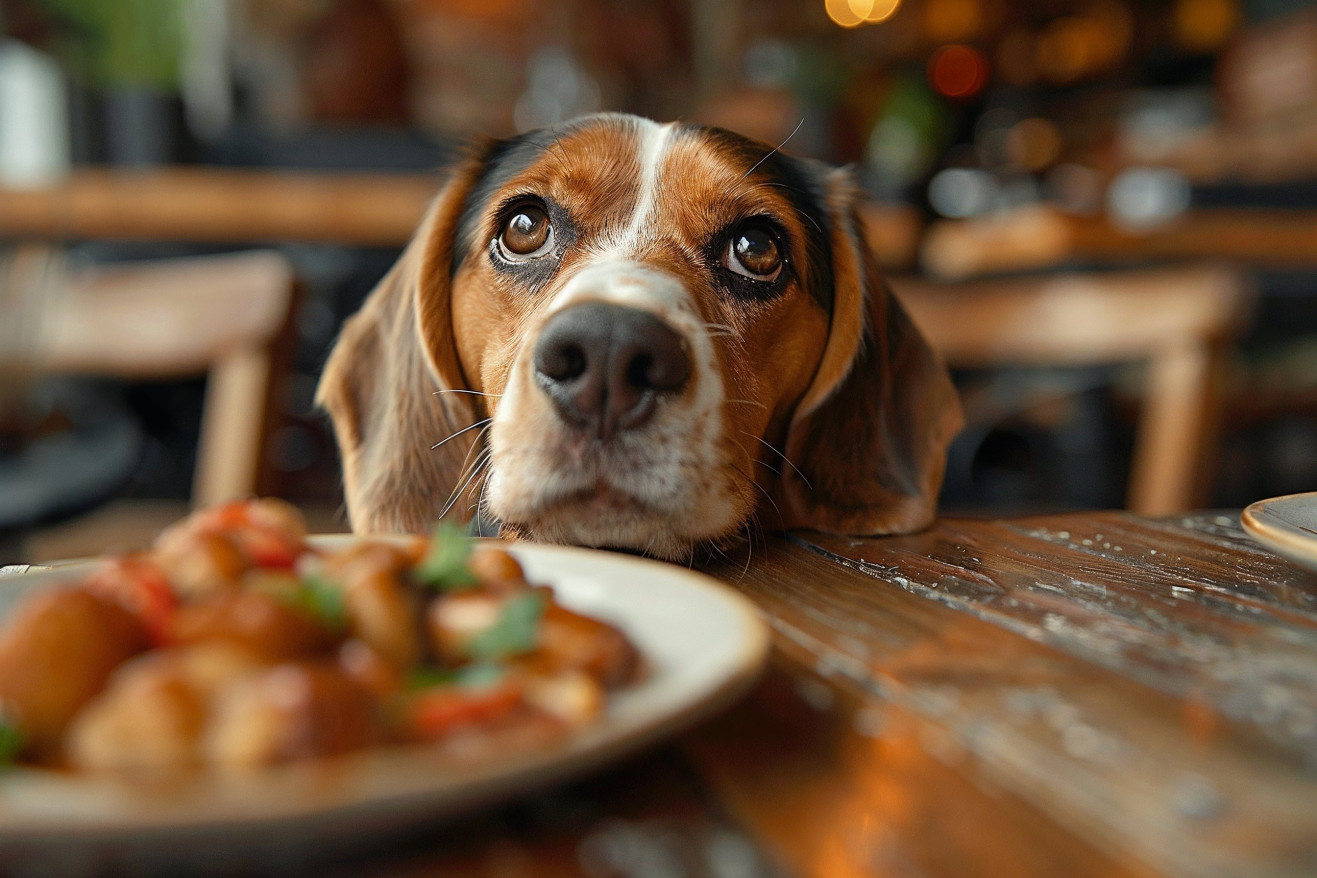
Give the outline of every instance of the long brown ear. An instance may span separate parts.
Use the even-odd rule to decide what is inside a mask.
[[[397,264],[374,289],[358,313],[346,322],[322,374],[316,400],[331,416],[342,459],[348,513],[353,531],[415,533],[429,529],[450,504],[456,517],[468,517],[467,503],[449,503],[462,475],[478,431],[473,430],[444,442],[479,418],[472,394],[440,391],[468,389],[455,351],[450,308],[452,262],[457,226],[477,168],[473,164],[458,171],[444,187]]]
[[[947,446],[963,424],[959,399],[947,371],[886,286],[865,240],[856,207],[859,192],[847,171],[833,171],[826,181],[835,288],[830,333],[820,366],[797,408],[786,439],[786,455],[799,471],[784,467],[777,502],[787,526],[858,535],[910,532],[928,525],[935,517],[937,499],[945,469]]]

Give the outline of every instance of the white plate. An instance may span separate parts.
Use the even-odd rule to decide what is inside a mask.
[[[0,862],[58,853],[65,859],[81,848],[89,856],[107,851],[170,852],[170,860],[262,848],[351,843],[352,837],[422,823],[496,801],[615,759],[694,723],[743,692],[765,664],[769,641],[767,626],[750,601],[714,580],[676,566],[608,552],[517,543],[509,547],[534,582],[551,584],[564,605],[614,623],[628,634],[645,658],[647,674],[639,684],[615,693],[601,721],[549,745],[503,757],[457,763],[434,748],[424,746],[377,748],[326,761],[282,766],[252,774],[194,774],[149,786],[137,781],[18,768],[0,772]],[[0,580],[0,617],[21,593],[71,579],[86,567],[77,564]]]
[[[1259,501],[1248,506],[1241,515],[1241,526],[1255,539],[1277,553],[1309,569],[1317,570],[1317,492],[1290,495]]]

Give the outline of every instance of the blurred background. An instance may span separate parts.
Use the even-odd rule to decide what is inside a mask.
[[[952,513],[999,514],[1117,506],[1161,514],[1317,488],[1317,7],[1295,0],[670,0],[0,0],[0,563],[119,548],[197,503],[251,490],[287,497],[310,509],[317,528],[342,529],[337,453],[312,391],[337,329],[395,259],[450,160],[473,135],[502,136],[604,108],[724,126],[806,155],[854,167],[873,198],[866,215],[870,240],[898,292],[954,367],[971,422],[952,450],[943,506]]]

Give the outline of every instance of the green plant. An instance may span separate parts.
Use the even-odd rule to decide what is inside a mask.
[[[192,0],[36,0],[36,5],[48,13],[57,25],[58,41],[52,48],[64,61],[70,73],[90,85],[108,88],[134,86],[173,90],[178,87],[186,8]]]

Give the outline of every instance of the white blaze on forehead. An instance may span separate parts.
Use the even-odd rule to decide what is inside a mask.
[[[649,120],[638,120],[638,140],[637,145],[640,176],[635,207],[627,227],[611,241],[607,250],[611,256],[624,256],[632,254],[643,238],[645,231],[651,224],[651,217],[657,202],[658,184],[663,163],[676,134],[676,123],[660,125]]]

